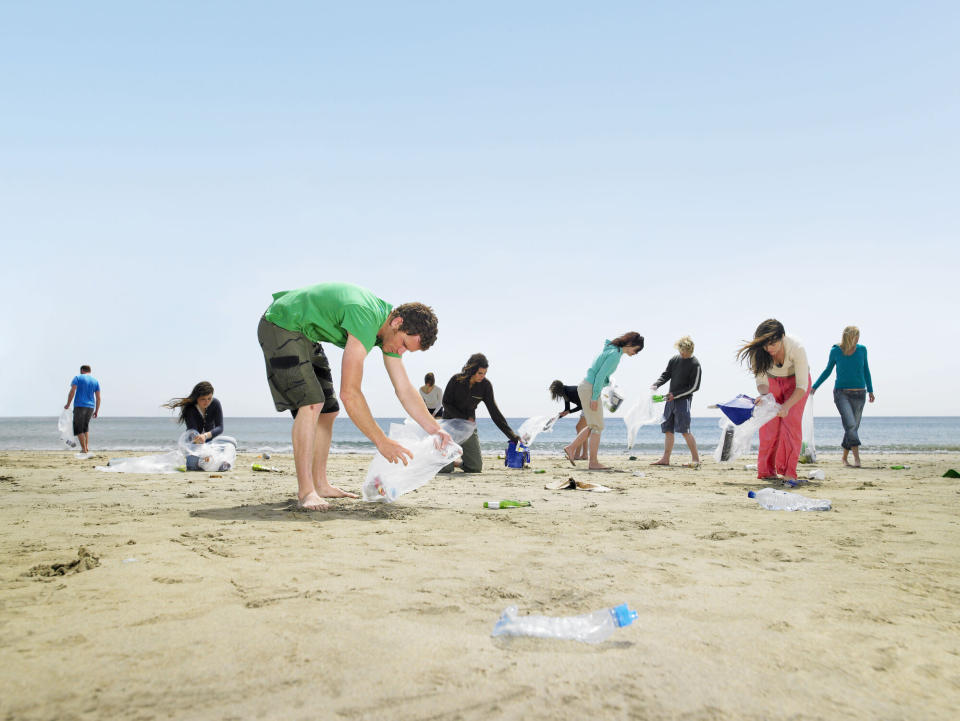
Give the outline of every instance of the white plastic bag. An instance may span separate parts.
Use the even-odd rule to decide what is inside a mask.
[[[186,471],[187,456],[197,456],[200,470],[211,472],[223,472],[232,468],[236,460],[236,440],[229,436],[220,436],[204,444],[192,444],[192,440],[197,431],[189,430],[180,435],[178,442],[178,449],[167,453],[130,458],[115,458],[110,460],[107,466],[96,466],[97,470],[109,472],[140,473],[172,473]]]
[[[609,384],[601,390],[600,399],[607,411],[614,414],[622,404],[624,399],[624,393],[611,376]]]
[[[814,395],[810,394],[807,398],[801,421],[802,431],[802,441],[800,454],[798,460],[801,463],[816,463],[817,457],[814,439]]]
[[[443,420],[438,423],[454,440],[444,448],[440,448],[440,436],[427,434],[418,424],[409,419],[403,424],[390,424],[389,438],[403,444],[414,455],[406,464],[389,462],[379,452],[375,454],[362,487],[363,500],[369,502],[393,502],[400,496],[426,484],[436,475],[439,470],[462,455],[461,443],[471,436],[476,427],[475,423],[460,419]]]
[[[62,411],[58,420],[58,429],[60,437],[67,447],[72,449],[78,446],[78,441],[73,432],[73,408],[67,408]]]
[[[772,395],[768,393],[759,397],[760,403],[755,405],[751,418],[743,423],[735,426],[728,418],[724,417],[720,420],[721,437],[713,456],[716,462],[720,462],[723,457],[724,441],[728,427],[733,429],[733,439],[724,462],[732,462],[742,455],[750,451],[754,437],[761,427],[775,417],[780,408],[780,404],[775,401]]]
[[[523,444],[529,447],[539,433],[547,432],[551,432],[555,423],[560,418],[559,414],[553,415],[545,415],[528,418],[519,428],[518,433]]]
[[[196,456],[201,470],[209,472],[224,472],[231,469],[235,465],[236,457],[236,440],[229,436],[220,436],[208,442],[201,444],[192,443],[193,438],[198,435],[195,431],[191,430],[182,434],[178,442],[179,451],[183,454],[185,463],[188,456]]]
[[[632,448],[638,431],[644,425],[663,423],[663,413],[664,405],[653,402],[653,393],[645,391],[638,400],[625,414],[624,421],[627,427],[627,446],[628,450]]]

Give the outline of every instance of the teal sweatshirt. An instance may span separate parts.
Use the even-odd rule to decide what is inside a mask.
[[[595,360],[586,375],[585,380],[592,384],[593,388],[591,400],[599,400],[602,389],[608,385],[610,377],[615,371],[622,356],[622,349],[612,344],[611,341],[607,340],[601,353]]]
[[[813,385],[815,391],[829,376],[836,365],[837,373],[834,389],[861,389],[865,387],[869,393],[873,393],[872,381],[867,358],[867,350],[865,346],[858,344],[851,356],[844,355],[840,347],[836,344],[831,348],[827,367]]]

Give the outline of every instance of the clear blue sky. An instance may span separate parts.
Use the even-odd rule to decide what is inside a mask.
[[[254,327],[272,292],[328,280],[357,281],[394,303],[422,299],[440,316],[440,339],[432,351],[407,356],[406,365],[417,384],[428,369],[445,381],[474,351],[484,351],[501,409],[511,417],[550,411],[547,386],[555,377],[576,384],[606,339],[633,328],[647,336],[647,350],[623,362],[618,378],[627,391],[643,389],[661,372],[679,335],[692,334],[705,376],[693,413],[754,386],[733,355],[762,319],[776,317],[805,342],[816,374],[846,324],[859,324],[870,355],[878,402],[866,412],[878,415],[956,415],[960,384],[954,323],[958,309],[960,6],[953,2],[635,3],[296,2],[6,3],[0,7],[0,225],[5,260],[0,355],[6,381],[0,415],[55,415],[81,362],[91,364],[103,384],[104,415],[157,415],[161,403],[203,379],[212,381],[228,415],[273,415]],[[376,350],[367,362],[365,386],[375,416],[401,415]],[[828,392],[821,394],[816,414],[835,414]]]

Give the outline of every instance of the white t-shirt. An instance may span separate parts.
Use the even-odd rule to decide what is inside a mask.
[[[788,335],[783,338],[785,356],[783,364],[779,366],[775,363],[771,364],[766,373],[755,376],[758,388],[768,384],[767,376],[782,377],[796,376],[796,387],[804,389],[808,388],[809,366],[805,350],[797,339]]]

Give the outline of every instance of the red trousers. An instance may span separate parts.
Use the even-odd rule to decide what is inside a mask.
[[[761,427],[759,431],[758,478],[775,478],[778,474],[795,480],[797,472],[797,464],[802,442],[802,414],[809,394],[810,380],[809,375],[807,389],[801,400],[791,407],[786,418],[776,417]],[[796,381],[794,376],[784,378],[768,376],[770,392],[778,403],[783,404],[793,393],[796,388]]]

